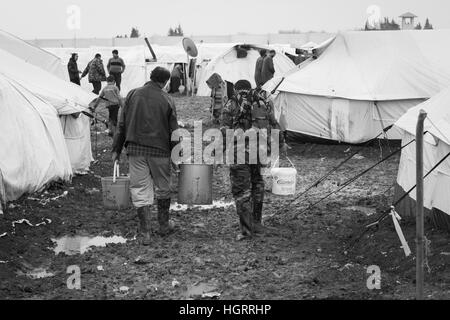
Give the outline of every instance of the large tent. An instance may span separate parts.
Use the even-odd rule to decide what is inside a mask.
[[[67,179],[75,172],[86,171],[89,167],[92,157],[90,139],[90,124],[88,116],[80,115],[77,119],[74,115],[84,111],[88,105],[96,96],[69,82],[60,79],[54,75],[5,51],[0,48],[0,86],[0,111],[2,122],[0,129],[0,144],[3,150],[8,150],[0,154],[0,165],[1,177],[0,189],[4,191],[2,202],[16,199],[24,193],[38,190],[47,183],[58,178]]]
[[[424,124],[424,132],[427,132],[424,137],[424,174],[426,174],[443,159],[450,151],[450,88],[449,88],[425,102],[411,109],[397,121],[395,125],[402,130],[403,135],[402,140],[403,146],[415,138],[417,121],[420,110],[427,112],[427,117]],[[433,210],[432,216],[437,224],[450,230],[450,199],[449,195],[450,185],[450,157],[443,162],[424,180],[424,206],[429,210]],[[416,144],[412,143],[402,151],[397,181],[396,197],[399,198],[407,191],[416,185]],[[400,203],[397,209],[400,215],[407,217],[415,217],[415,210],[416,190],[414,189],[406,199]]]
[[[13,35],[0,29],[0,48],[21,59],[27,62],[43,69],[53,74],[59,78],[66,80],[68,80],[68,75],[59,58],[51,53],[40,48],[32,45]]]
[[[375,137],[385,128],[392,124],[409,109],[431,97],[450,84],[450,30],[440,30],[438,31],[390,31],[350,32],[340,33],[317,60],[309,61],[307,65],[287,76],[278,89],[279,93],[275,100],[276,107],[287,121],[287,130],[315,137],[349,143],[362,143]],[[397,139],[401,137],[398,129],[392,129],[386,136],[391,139]]]
[[[217,73],[221,76],[223,80],[234,83],[242,79],[249,80],[254,88],[256,86],[254,77],[256,61],[260,55],[259,52],[260,47],[249,45],[236,45],[214,58],[206,67],[198,82],[199,83],[198,88],[197,95],[202,96],[210,96],[211,91],[207,85],[206,82],[213,73]],[[275,77],[283,74],[295,67],[294,63],[285,55],[278,51],[274,59]],[[237,48],[239,47],[244,48],[247,52],[246,56],[242,58],[238,57]]]

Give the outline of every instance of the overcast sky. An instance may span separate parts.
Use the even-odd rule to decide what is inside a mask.
[[[81,10],[81,29],[75,33],[77,37],[99,38],[112,37],[118,34],[129,34],[132,26],[136,26],[143,35],[166,35],[169,28],[180,23],[187,35],[223,35],[241,33],[251,33],[255,34],[276,33],[280,30],[323,31],[335,32],[341,30],[350,30],[363,27],[367,17],[367,8],[372,5],[379,6],[382,16],[397,17],[401,14],[408,11],[415,13],[423,25],[427,16],[436,28],[450,28],[450,0],[444,0],[237,0],[119,0],[0,0],[0,28],[26,39],[43,38],[72,38],[75,34],[67,28],[67,8],[71,5],[78,5]]]

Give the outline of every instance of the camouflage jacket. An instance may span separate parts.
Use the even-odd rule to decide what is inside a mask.
[[[256,132],[259,153],[262,150],[270,154],[272,142],[271,137],[274,128],[278,130],[278,141],[280,147],[284,144],[284,136],[280,130],[280,126],[274,115],[273,106],[272,102],[265,98],[262,94],[255,90],[247,92],[242,92],[237,94],[228,100],[222,111],[221,122],[221,129],[223,137],[225,152],[228,152],[227,147],[227,131],[232,130],[237,130],[241,129],[244,133],[248,134],[252,131]],[[237,159],[236,155],[239,143],[239,137],[234,137],[234,147],[235,159]],[[247,141],[244,147],[247,158],[252,151]],[[258,156],[258,162],[261,160]]]
[[[82,75],[82,77],[87,76],[85,75],[90,74],[88,78],[91,83],[95,81],[105,81],[106,79],[106,75],[104,67],[102,60],[98,58],[94,58],[88,65],[84,71]]]

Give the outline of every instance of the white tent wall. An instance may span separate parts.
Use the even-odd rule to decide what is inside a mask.
[[[58,179],[69,180],[72,174],[69,156],[56,109],[17,83],[13,83],[0,74],[0,111],[2,122],[0,129],[0,146],[4,152],[0,153],[0,168],[3,178],[3,185],[6,197],[3,202],[15,200],[25,193],[31,193],[37,191],[49,182]]]
[[[434,208],[438,209],[450,215],[450,198],[448,195],[450,188],[450,161],[444,161],[441,165],[432,172],[424,181],[424,207],[430,210]],[[416,144],[413,143],[402,150],[401,158],[398,173],[397,183],[405,192],[416,185]],[[426,174],[442,159],[450,152],[450,146],[440,140],[436,144],[425,141],[424,146],[424,174]],[[404,145],[416,138],[411,133],[404,132],[402,143]],[[408,196],[416,201],[416,190],[414,189]],[[412,215],[416,216],[414,211]],[[406,214],[411,215],[409,212]]]
[[[290,131],[324,139],[357,144],[370,140],[382,132],[383,129],[391,125],[403,114],[410,108],[422,102],[422,99],[412,100],[388,101],[383,101],[375,103],[372,101],[363,101],[307,95],[280,92],[274,101],[275,109],[275,114],[283,127]],[[398,129],[394,128],[387,132],[388,139],[401,139],[401,134]]]
[[[0,58],[3,62],[0,66],[0,75],[12,83],[20,87],[24,88],[45,103],[53,107],[58,115],[62,117],[67,116],[66,121],[67,147],[71,148],[70,153],[70,160],[73,165],[74,171],[86,171],[89,167],[90,162],[93,160],[91,149],[89,119],[82,114],[79,118],[75,118],[70,115],[87,109],[88,105],[96,96],[84,90],[78,86],[67,81],[62,80],[38,67],[28,63],[17,57],[12,55],[5,51],[0,49]]]
[[[141,86],[148,80],[146,71],[145,54],[145,46],[139,46],[137,47],[133,47],[117,48],[119,55],[123,58],[126,65],[126,69],[122,76],[122,86],[121,95],[126,96],[130,90]],[[77,64],[80,71],[84,71],[89,62],[93,59],[96,53],[101,53],[106,74],[108,61],[112,56],[112,50],[115,48],[96,47],[91,48],[83,48],[79,49],[69,48],[47,48],[45,49],[59,57],[66,67],[72,53],[77,53],[79,57]],[[87,76],[81,80],[81,87],[89,92],[94,89],[88,81]],[[103,88],[107,83],[103,83]]]
[[[315,119],[315,123],[311,124],[299,117],[294,122],[290,114],[287,129],[318,137],[352,143],[361,143],[373,138],[381,127],[374,115],[372,103],[376,101],[381,111],[387,113],[386,126],[393,123],[409,108],[431,97],[450,85],[450,41],[450,30],[440,30],[438,31],[411,31],[347,32],[339,34],[336,38],[318,59],[311,62],[294,73],[288,75],[279,87],[278,103],[284,103],[283,108],[289,111],[296,110],[297,114],[310,120]],[[351,102],[341,103],[340,98]],[[311,96],[322,97],[311,100]],[[397,134],[394,138],[400,138]]]
[[[59,58],[51,53],[22,40],[7,32],[0,30],[0,49],[4,50],[17,57],[46,71],[51,73],[61,79],[65,80],[69,80],[68,75]]]
[[[411,109],[398,120],[395,125],[402,130],[403,136],[402,144],[406,144],[415,138],[415,130],[420,110],[424,110],[428,113],[424,123],[424,132],[428,132],[424,135],[424,174],[426,174],[444,158],[450,151],[450,89],[446,89],[437,95],[423,103]],[[443,162],[424,180],[424,207],[432,211],[432,217],[437,226],[447,228],[450,232],[450,199],[449,195],[450,185],[450,157]],[[403,194],[416,184],[416,144],[412,143],[402,151],[397,179],[396,198],[400,198]],[[405,217],[415,217],[415,207],[416,193],[414,189],[407,198],[400,203],[397,209],[400,214]],[[434,208],[440,211],[441,212],[435,212]]]
[[[258,50],[252,49],[247,52],[247,57],[243,58],[237,58],[237,50],[233,47],[211,61],[206,67],[204,72],[199,79],[199,84],[197,94],[199,96],[210,96],[211,91],[206,83],[207,79],[214,73],[218,73],[222,78],[224,80],[234,83],[242,79],[249,80],[253,87],[257,87],[254,78],[256,61],[260,55]],[[274,77],[284,74],[295,67],[294,63],[286,56],[278,51],[274,59],[275,74]]]

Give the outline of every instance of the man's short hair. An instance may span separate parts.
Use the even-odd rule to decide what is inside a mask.
[[[170,71],[162,67],[156,67],[151,73],[150,79],[154,82],[161,83],[166,83],[170,78],[171,76]]]
[[[267,54],[267,50],[265,49],[261,49],[259,52],[262,57],[263,57]]]
[[[247,91],[252,89],[251,84],[248,80],[240,80],[236,82],[234,86],[235,90],[238,91],[247,90]]]
[[[101,54],[97,53],[95,56],[95,58],[101,58]]]
[[[116,50],[116,49],[112,51],[112,54],[118,54],[119,53],[118,50]]]
[[[115,77],[111,75],[110,75],[106,78],[107,82],[115,82]]]
[[[268,52],[271,53],[275,53],[276,55],[276,51],[273,49],[272,49]]]

